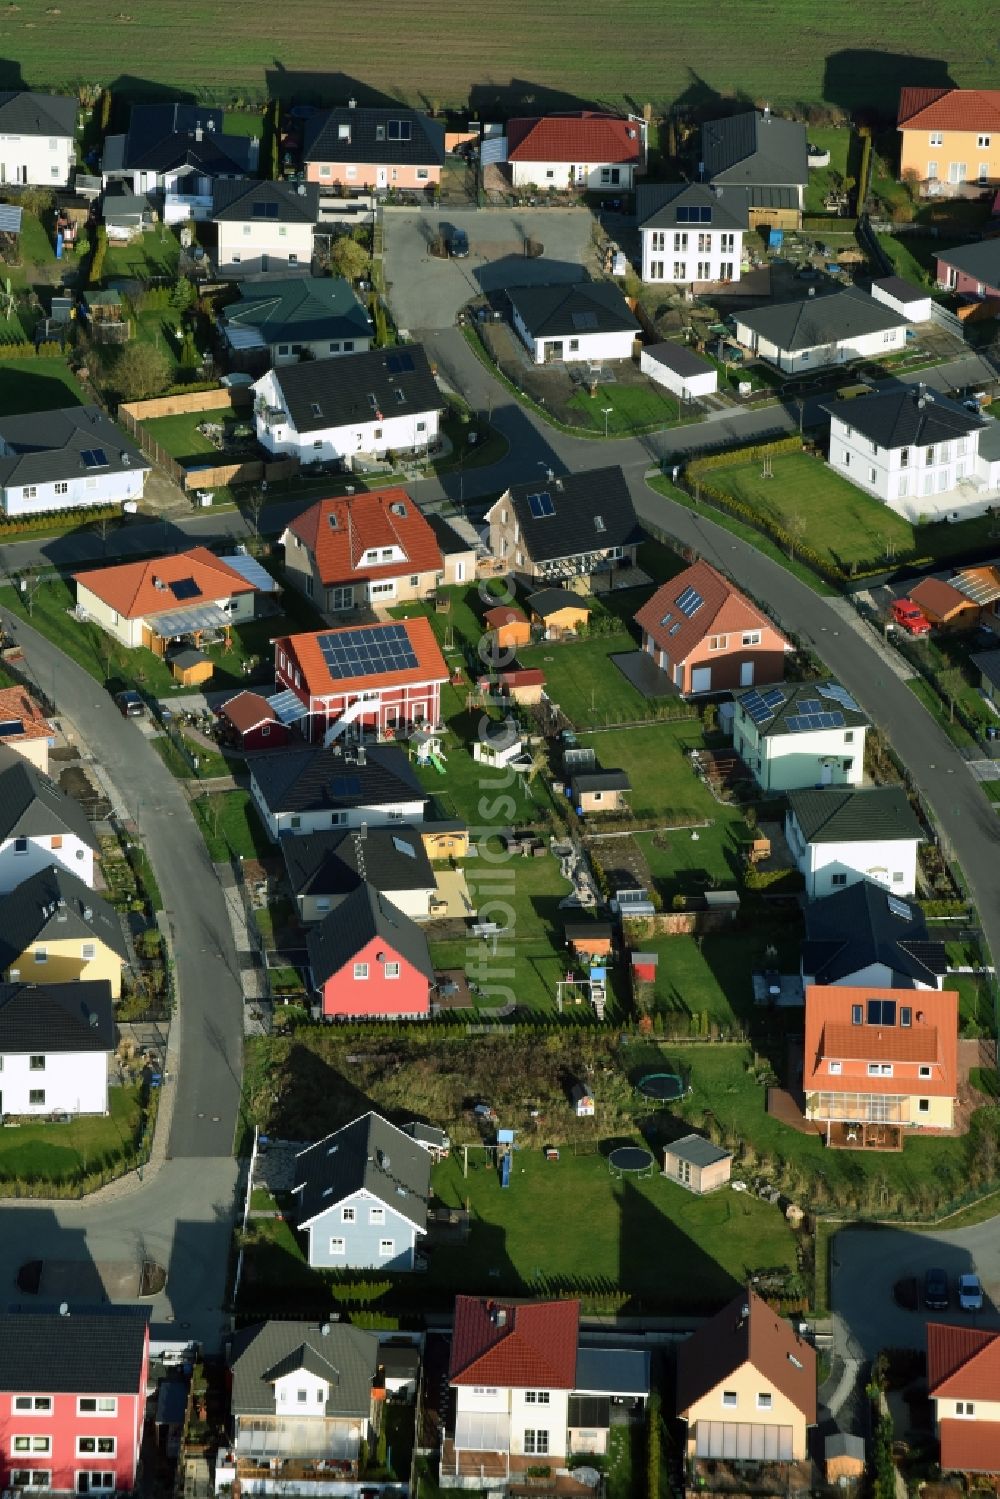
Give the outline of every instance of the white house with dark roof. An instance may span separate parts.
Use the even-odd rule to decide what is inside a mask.
[[[644,346],[640,353],[640,370],[655,383],[662,386],[683,401],[694,401],[717,392],[718,374],[716,367],[684,344],[672,340]]]
[[[273,367],[297,362],[302,358],[321,359],[369,351],[374,329],[369,315],[348,281],[338,277],[295,276],[256,282],[240,282],[240,300],[223,308],[218,326],[239,364],[266,358]]]
[[[634,581],[636,554],[642,535],[627,483],[620,467],[611,466],[511,486],[486,513],[491,554],[527,585],[557,583],[574,578],[589,578],[592,592]],[[616,574],[625,581],[616,584]]]
[[[319,188],[308,184],[289,185],[282,182],[221,179],[212,183],[212,220],[217,230],[217,269],[219,274],[241,278],[254,274],[271,273],[286,274],[290,270],[309,271],[313,249],[313,232],[319,213]]]
[[[213,184],[218,178],[245,178],[256,173],[259,156],[259,138],[224,134],[224,110],[200,105],[176,102],[132,105],[127,133],[106,136],[101,166],[105,189],[112,182],[126,182],[134,195],[161,194],[164,220],[168,223],[181,222],[189,218],[203,222],[211,217]]]
[[[319,922],[364,881],[372,882],[384,897],[415,922],[430,920],[432,901],[436,893],[435,876],[418,830],[403,822],[391,825],[332,830],[281,839],[287,875],[302,923]]]
[[[108,1063],[117,1041],[110,984],[102,981],[79,981],[48,984],[0,983],[0,1109],[4,1115],[103,1114],[108,1113]]]
[[[76,98],[71,95],[60,96],[26,91],[2,91],[0,95],[0,138],[3,160],[0,166],[0,180],[5,184],[41,186],[49,189],[69,186],[75,162]]]
[[[0,416],[0,506],[7,517],[23,516],[95,506],[117,504],[141,498],[151,463],[97,405],[83,405],[50,411]]]
[[[333,829],[352,829],[398,823],[422,823],[428,799],[403,750],[393,745],[371,745],[359,750],[346,750],[339,742],[328,748],[314,747],[287,751],[279,756],[267,754],[252,757],[248,763],[251,793],[270,837],[274,840],[285,834],[305,835]]]
[[[740,281],[744,234],[748,226],[747,191],[741,187],[711,186],[701,183],[643,185],[638,189],[636,208],[641,248],[641,277],[644,282],[682,284],[732,283]]]
[[[748,311],[735,312],[735,339],[752,353],[789,374],[799,374],[868,358],[877,358],[904,348],[909,321],[905,316],[853,287],[830,293],[809,295],[797,301],[770,304]]]
[[[733,746],[753,774],[762,791],[775,793],[821,786],[859,786],[863,780],[865,739],[870,720],[846,689],[832,681],[777,684],[734,694]]]
[[[829,786],[819,789],[789,791],[784,835],[804,880],[807,899],[815,899],[862,880],[869,880],[900,896],[913,896],[916,886],[917,852],[925,834],[901,786],[862,789]]]
[[[539,285],[508,290],[513,324],[536,364],[583,362],[599,364],[605,361],[631,358],[641,328],[618,287],[610,282],[578,282],[573,284]]]
[[[931,938],[921,906],[866,878],[807,903],[804,911],[805,931],[800,963],[803,984],[941,990],[949,962],[944,941]]]
[[[799,224],[808,179],[807,138],[805,124],[776,116],[766,107],[763,111],[753,110],[705,122],[701,127],[699,176],[713,185],[747,189],[751,227],[768,220],[769,214],[795,212]]]
[[[5,894],[30,877],[58,862],[90,888],[94,886],[94,856],[99,847],[91,825],[80,803],[70,797],[34,765],[5,745],[0,745],[0,894]]]

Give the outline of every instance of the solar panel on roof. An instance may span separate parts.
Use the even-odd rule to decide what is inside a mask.
[[[843,727],[845,722],[843,714],[839,712],[820,712],[802,713],[790,716],[785,721],[788,730],[792,733]]]
[[[740,699],[741,704],[756,726],[768,721],[774,716],[774,708],[757,689],[752,689]]]
[[[98,448],[99,449],[87,450],[82,451],[81,457],[85,467],[90,468],[103,467],[108,465],[108,460],[105,450]]]
[[[350,630],[316,637],[331,677],[342,679],[384,674],[412,669],[419,663],[404,626],[397,624],[374,627],[368,630]]]
[[[687,618],[691,618],[704,603],[702,596],[692,587],[687,587],[675,601],[676,605]]]
[[[190,577],[174,580],[168,585],[175,598],[179,601],[201,596],[202,591],[195,579]]]
[[[412,133],[412,122],[408,120],[389,120],[387,127],[387,136],[390,141],[410,141]]]
[[[361,781],[358,775],[338,775],[331,778],[331,791],[335,796],[346,797],[359,795],[361,791]]]
[[[575,331],[592,331],[597,329],[598,323],[596,313],[589,311],[574,311],[571,315],[571,320]]]
[[[386,368],[389,373],[399,373],[401,368],[399,355],[393,354],[387,357],[386,362]]]
[[[531,515],[536,518],[542,518],[554,514],[555,507],[550,494],[546,491],[534,494],[530,494],[527,498]]]
[[[905,902],[890,894],[887,897],[887,903],[890,913],[902,919],[908,921],[912,920],[912,911],[910,906]]]
[[[257,202],[252,205],[252,213],[253,217],[260,218],[277,219],[278,215],[278,204],[274,202]]]
[[[411,372],[415,370],[415,362],[412,354],[404,352],[398,356],[400,372]]]
[[[775,687],[761,693],[764,702],[771,708],[776,708],[784,702],[784,691],[780,688]]]
[[[797,706],[800,713],[806,715],[821,713],[821,706],[817,699],[805,699],[800,701]]]
[[[830,683],[818,687],[817,689],[821,697],[835,701],[848,711],[860,711],[857,703],[848,691],[838,684]]]

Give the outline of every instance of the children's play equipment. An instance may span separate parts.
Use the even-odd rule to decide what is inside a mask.
[[[516,1131],[509,1129],[497,1129],[497,1144],[500,1172],[500,1188],[509,1189]]]

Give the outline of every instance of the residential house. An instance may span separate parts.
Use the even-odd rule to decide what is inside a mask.
[[[221,309],[219,327],[238,368],[278,367],[299,362],[302,358],[316,360],[369,351],[373,334],[372,320],[349,282],[345,278],[301,276],[239,283],[240,300]]]
[[[416,617],[396,622],[370,624],[277,638],[275,646],[275,675],[279,696],[272,700],[283,721],[307,720],[305,731],[310,739],[322,738],[328,743],[346,731],[350,739],[369,733],[395,738],[414,726],[436,725],[440,720],[440,690],[450,675],[427,618]]]
[[[985,238],[977,242],[936,252],[936,277],[938,285],[961,296],[977,300],[989,300],[1000,299],[1000,241],[996,238]]]
[[[703,1136],[693,1133],[684,1136],[664,1147],[663,1175],[697,1195],[703,1195],[728,1183],[731,1176],[732,1153],[714,1144]]]
[[[981,605],[948,581],[929,576],[922,579],[909,591],[907,597],[919,606],[934,629],[946,633],[959,633],[979,627],[983,612]]]
[[[160,198],[164,220],[171,224],[191,218],[202,222],[211,218],[214,182],[220,178],[241,179],[256,174],[259,158],[259,138],[224,134],[224,110],[194,104],[158,103],[132,105],[128,130],[124,135],[110,135],[105,138],[101,167],[105,189],[113,182],[124,182],[135,195],[156,194]]]
[[[275,580],[252,558],[239,555],[219,557],[202,545],[139,562],[125,562],[74,574],[78,615],[95,621],[108,634],[128,648],[143,647],[163,657],[173,642],[191,637],[197,644],[205,633],[228,632],[232,626],[254,619],[259,594],[277,592]]]
[[[306,835],[328,830],[422,823],[428,798],[403,751],[396,746],[371,746],[350,750],[337,743],[328,748],[303,748],[249,758],[250,790],[269,836],[275,841],[285,833]]]
[[[443,124],[417,111],[396,106],[388,108],[357,107],[352,99],[348,105],[315,115],[306,125],[303,158],[307,183],[318,183],[322,193],[349,193],[405,189],[422,191],[439,187],[445,157]]]
[[[100,408],[94,405],[81,405],[64,409],[0,416],[0,507],[8,518],[122,503],[143,498],[145,479],[152,465]]]
[[[812,1346],[750,1288],[740,1293],[677,1347],[677,1416],[687,1424],[686,1455],[697,1463],[723,1458],[742,1462],[794,1462],[808,1457],[808,1430],[816,1424],[816,1353]]]
[[[223,731],[242,749],[250,752],[286,748],[291,738],[292,728],[281,721],[269,700],[257,692],[244,690],[228,700],[216,709]]]
[[[62,983],[1,983],[0,993],[0,1114],[9,1116],[107,1114],[109,1060],[118,1040],[109,983],[105,981]]]
[[[88,1307],[69,1303],[57,1313],[18,1306],[0,1314],[0,1482],[4,1490],[96,1495],[133,1492],[136,1482],[146,1409],[149,1351],[148,1309],[131,1305]]]
[[[590,606],[582,596],[572,590],[556,587],[533,591],[525,600],[532,624],[540,626],[546,639],[560,639],[585,631],[589,624]]]
[[[792,649],[789,642],[760,610],[710,564],[700,559],[658,589],[634,616],[642,634],[642,649],[650,655],[681,695],[693,695],[780,681],[784,674],[786,653]]]
[[[835,471],[900,514],[914,520],[936,504],[960,505],[977,498],[990,479],[990,464],[979,459],[979,439],[987,424],[955,402],[929,391],[923,384],[873,393],[861,399],[834,401],[823,406],[830,418],[829,463]]]
[[[499,604],[485,611],[483,623],[490,638],[488,658],[491,662],[497,662],[505,657],[509,660],[512,653],[520,647],[531,643],[531,624],[523,610],[517,604]]]
[[[427,598],[446,577],[445,562],[435,529],[404,488],[393,488],[319,500],[291,521],[281,537],[287,581],[327,613],[347,612],[369,606]],[[467,576],[463,566],[463,581],[474,578],[474,567]]]
[[[25,91],[2,91],[0,95],[0,133],[3,161],[0,165],[0,185],[37,186],[51,189],[69,187],[74,169],[77,103],[73,95],[62,96]]]
[[[949,965],[944,941],[930,936],[921,906],[887,892],[884,887],[865,878],[805,905],[805,934],[800,963],[803,985],[873,986],[924,991],[940,990]]]
[[[818,295],[809,295],[793,302],[772,303],[750,311],[738,310],[734,315],[736,340],[755,356],[766,360],[787,374],[801,374],[862,359],[883,357],[905,347],[908,319],[855,287]]]
[[[919,287],[896,274],[875,279],[872,283],[871,290],[872,297],[905,316],[912,326],[931,321],[933,299],[926,287]]]
[[[257,438],[269,452],[297,457],[303,465],[341,461],[350,469],[357,462],[383,460],[387,454],[426,454],[439,437],[439,419],[445,404],[422,346],[408,345],[288,365],[270,371],[253,384]]]
[[[642,347],[640,355],[640,369],[653,382],[666,388],[682,402],[694,402],[717,392],[718,372],[715,366],[683,344],[670,340]]]
[[[468,583],[476,579],[478,559],[485,549],[475,529],[467,519],[457,513],[447,518],[437,512],[425,517],[436,537],[442,556],[443,578],[438,580],[446,586]]]
[[[6,688],[0,688],[0,745],[15,752],[30,763],[44,775],[48,773],[49,749],[54,745],[56,731],[35,699],[23,686],[16,684]]]
[[[717,191],[703,183],[647,184],[638,189],[636,207],[641,249],[641,275],[643,282],[688,285],[739,282],[743,257],[743,239],[748,229],[748,196],[745,188],[720,186]]]
[[[743,188],[747,194],[749,228],[799,228],[808,178],[806,127],[804,123],[778,118],[767,108],[761,111],[753,110],[706,122],[701,127],[698,177],[722,189]]]
[[[859,786],[863,780],[865,740],[870,721],[851,695],[835,681],[796,683],[733,694],[733,746],[750,770],[763,792],[782,792],[824,785]]]
[[[507,296],[510,304],[513,327],[523,341],[536,365],[578,362],[597,366],[609,361],[632,359],[634,346],[640,335],[640,326],[619,288],[613,282],[577,282],[572,284],[538,285],[508,289]]]
[[[637,549],[642,536],[625,476],[618,466],[610,466],[512,486],[485,512],[489,530],[489,550],[525,587],[565,583],[579,578],[591,593],[633,583]]]
[[[1000,1403],[996,1399],[1000,1362],[1000,1334],[994,1329],[927,1321],[927,1372],[928,1394],[934,1408],[934,1425],[940,1446],[940,1466],[943,1472],[996,1474],[1000,1469]]]
[[[0,895],[9,892],[24,880],[56,862],[67,869],[85,885],[92,888],[94,883],[94,856],[99,846],[91,825],[79,802],[66,794],[34,765],[6,745],[0,745]]]
[[[154,228],[159,218],[158,211],[153,202],[153,195],[145,193],[135,194],[127,181],[115,180],[108,183],[102,195],[101,213],[110,244],[128,242]]]
[[[312,1267],[404,1271],[415,1269],[418,1240],[426,1234],[430,1188],[431,1156],[421,1145],[377,1113],[369,1112],[296,1154],[294,1187],[296,1227],[307,1236],[307,1260]]]
[[[843,1148],[901,1149],[905,1132],[914,1129],[951,1130],[954,1122],[954,1106],[958,1090],[958,993],[948,990],[915,994],[911,988],[807,985],[805,992],[805,1032],[803,1086],[806,1118],[820,1124],[827,1144]]]
[[[627,798],[632,789],[630,779],[625,771],[615,769],[607,770],[595,768],[574,772],[570,777],[569,786],[573,804],[580,816],[602,813],[612,813],[628,810]]]
[[[537,117],[515,117],[506,122],[506,156],[514,188],[618,192],[632,190],[636,176],[645,170],[647,150],[647,123],[637,115],[624,118],[588,111]]]
[[[378,1336],[344,1322],[271,1321],[237,1330],[227,1342],[226,1353],[231,1376],[231,1447],[219,1454],[215,1472],[216,1494],[239,1486],[239,1493],[253,1495],[295,1493],[320,1495],[357,1492],[362,1450],[375,1446],[385,1392],[378,1387]]]
[[[860,789],[829,786],[819,789],[789,791],[785,827],[786,840],[805,881],[806,898],[812,900],[864,879],[884,886],[898,896],[913,896],[916,888],[917,852],[925,834],[901,786]]]
[[[430,1012],[430,990],[435,980],[426,937],[418,925],[369,882],[362,882],[336,903],[333,910],[307,932],[306,942],[312,989],[319,996],[317,1010],[322,1019],[426,1019]]]
[[[293,185],[278,181],[258,181],[223,179],[212,182],[212,220],[217,230],[216,268],[219,275],[240,278],[256,274],[310,269],[313,255],[313,232],[319,213],[319,188],[305,184]]]
[[[113,999],[120,998],[122,965],[128,960],[121,920],[112,906],[62,866],[54,864],[29,877],[0,899],[0,975],[5,981],[39,985],[91,980],[108,982]]]
[[[283,835],[281,842],[288,880],[302,923],[310,924],[321,920],[360,885],[368,881],[409,919],[419,922],[429,920],[437,883],[418,830],[406,824],[368,827],[366,823],[357,829],[338,829],[301,836]]]
[[[1000,649],[994,649],[971,656],[971,663],[980,674],[980,689],[984,697],[1000,712]]]
[[[896,126],[900,133],[900,179],[917,184],[923,196],[979,194],[983,188],[1000,184],[1000,90],[963,89],[950,86],[926,87],[902,87]]]

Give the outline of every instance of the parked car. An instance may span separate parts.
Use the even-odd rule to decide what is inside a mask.
[[[145,705],[142,698],[136,691],[126,690],[116,694],[115,701],[123,716],[129,718],[140,718],[145,716]]]
[[[948,1277],[945,1271],[939,1268],[930,1268],[925,1272],[924,1283],[924,1305],[931,1310],[947,1310],[950,1303],[950,1297]]]
[[[912,599],[904,598],[893,600],[890,611],[892,622],[911,635],[919,637],[930,634],[931,624],[925,613]]]
[[[973,1312],[981,1311],[983,1307],[983,1293],[981,1283],[978,1276],[972,1272],[960,1275],[958,1282],[958,1297],[960,1309]]]
[[[452,231],[449,245],[449,251],[452,258],[466,258],[469,254],[469,238],[465,230],[457,228]]]

